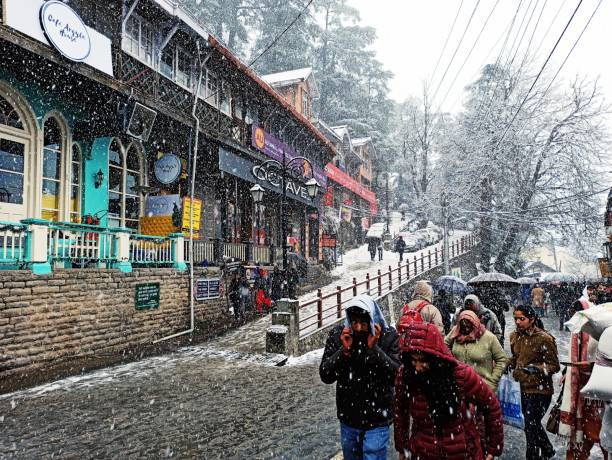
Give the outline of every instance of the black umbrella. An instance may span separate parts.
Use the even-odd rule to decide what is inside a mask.
[[[482,286],[486,285],[490,286],[507,287],[517,286],[521,284],[518,281],[506,274],[497,272],[490,272],[481,274],[473,278],[468,281],[468,286]]]
[[[467,294],[469,290],[467,283],[463,280],[454,276],[446,275],[438,278],[434,280],[431,284],[434,289],[439,290],[443,289],[448,292],[452,294],[462,295],[462,296]]]

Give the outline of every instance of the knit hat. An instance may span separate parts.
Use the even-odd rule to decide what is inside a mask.
[[[413,300],[425,300],[431,303],[433,298],[433,289],[427,281],[421,280],[416,282],[413,295]]]

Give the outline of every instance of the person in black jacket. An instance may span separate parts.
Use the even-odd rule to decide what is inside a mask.
[[[397,240],[395,245],[395,249],[399,254],[399,261],[402,262],[403,260],[403,255],[405,251],[406,247],[406,242],[404,241],[402,236],[399,236]]]
[[[328,337],[319,370],[321,379],[326,384],[336,383],[336,398],[337,414],[341,427],[341,443],[345,459],[386,459],[387,444],[389,439],[389,427],[393,419],[393,389],[395,376],[400,365],[399,356],[399,338],[394,328],[388,326],[377,303],[369,295],[360,295],[349,301],[345,307],[345,323],[333,329]]]

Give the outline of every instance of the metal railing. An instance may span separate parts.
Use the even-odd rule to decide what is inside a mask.
[[[7,222],[0,221],[0,263],[5,264],[15,264],[24,262],[26,258],[27,230],[27,226],[19,223]]]
[[[142,235],[130,235],[129,262],[135,265],[148,265],[169,264],[173,263],[173,242],[170,238]]]
[[[257,246],[257,245],[253,247],[253,259],[255,263],[259,263],[266,264],[270,262],[270,246]]]
[[[357,295],[366,294],[379,298],[385,295],[418,276],[443,264],[443,251],[437,247],[433,251],[421,252],[420,257],[414,256],[412,260],[407,259],[404,264],[399,263],[397,267],[388,266],[388,271],[382,273],[380,268],[375,275],[366,274],[365,280],[358,281],[354,277],[352,284],[343,287],[338,285],[336,289],[324,294],[321,289],[317,290],[316,297],[300,304],[299,333],[301,337],[335,323],[343,318],[343,305]],[[470,251],[477,243],[476,238],[469,234],[451,242],[449,249],[449,259],[453,259]]]
[[[247,245],[242,243],[229,243],[225,242],[227,243],[223,243],[223,254],[224,258],[235,258],[246,262],[247,256],[247,248],[246,250]]]
[[[204,263],[213,264],[215,263],[215,252],[214,243],[210,241],[201,240],[197,240],[193,239],[193,263],[197,265]],[[184,248],[185,260],[188,264],[192,261],[190,259],[189,248],[189,239],[184,240]]]
[[[49,225],[48,240],[48,254],[51,261],[73,261],[77,263],[83,263],[96,262],[109,263],[115,260],[113,248],[114,246],[114,235],[107,229],[91,225],[62,222],[54,222]]]

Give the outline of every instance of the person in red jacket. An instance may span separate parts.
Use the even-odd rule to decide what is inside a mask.
[[[422,322],[414,322],[400,338],[401,358],[402,364],[397,374],[395,386],[394,440],[400,459],[425,460],[443,459],[452,460],[490,460],[503,452],[503,425],[501,408],[496,397],[489,387],[470,366],[455,359],[445,344],[442,336],[436,326]],[[480,413],[484,419],[487,452],[482,451],[479,433],[473,417],[474,412]]]

